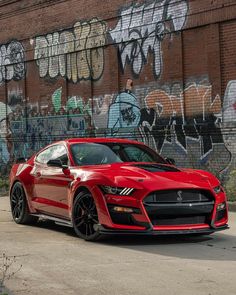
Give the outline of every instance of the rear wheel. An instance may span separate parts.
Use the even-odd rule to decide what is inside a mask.
[[[98,231],[97,226],[99,222],[98,220],[98,216],[96,206],[93,198],[90,192],[87,192],[83,191],[78,194],[75,198],[73,207],[72,216],[72,221],[74,229],[76,233],[79,237],[84,239],[88,241],[94,241],[101,237],[99,230]]]
[[[34,216],[31,216],[29,212],[27,200],[25,194],[22,184],[18,182],[16,183],[15,183],[11,191],[10,197],[10,201],[12,216],[14,221],[18,224],[32,224],[37,222],[38,218]]]

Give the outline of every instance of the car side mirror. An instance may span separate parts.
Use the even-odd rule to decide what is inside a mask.
[[[47,163],[47,164],[49,167],[53,167],[62,168],[63,171],[65,175],[69,175],[70,173],[69,168],[68,170],[68,165],[63,164],[61,160],[57,159],[51,159],[53,160],[49,160]]]
[[[16,162],[16,164],[24,163],[28,160],[23,157],[19,157],[21,158],[17,158],[15,162]]]
[[[168,163],[172,165],[175,165],[176,164],[174,159],[172,158],[167,158],[169,157],[165,158],[165,159],[167,162]]]

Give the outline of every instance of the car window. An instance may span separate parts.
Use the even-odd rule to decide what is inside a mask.
[[[77,165],[94,165],[107,164],[121,162],[147,162],[165,164],[167,163],[163,158],[154,151],[149,148],[149,147],[137,144],[101,143],[81,143],[77,144],[71,144],[71,150],[74,161]]]
[[[167,162],[157,153],[153,150],[146,146],[137,144],[125,144],[109,143],[107,144],[112,150],[112,151],[116,153],[120,158],[123,162],[150,162],[154,163],[167,164]]]
[[[93,165],[108,164],[118,162],[122,162],[122,161],[108,146],[100,144],[90,143],[83,143],[79,144],[73,144],[71,147],[72,155],[74,160],[77,165]]]
[[[45,164],[50,160],[55,160],[55,159],[63,161],[62,162],[62,164],[67,165],[68,165],[68,157],[66,149],[64,145],[55,145],[50,147],[38,154],[37,158],[36,156],[36,161],[40,163]]]
[[[123,152],[128,156],[129,160],[129,161],[134,162],[152,162],[154,161],[150,154],[149,154],[143,150],[133,145],[134,146],[129,145],[131,146],[125,146]]]

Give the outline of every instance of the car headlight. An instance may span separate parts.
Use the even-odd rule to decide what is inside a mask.
[[[220,194],[218,193],[222,192],[222,189],[220,185],[218,186],[213,188],[213,189],[216,194]]]
[[[100,186],[103,192],[107,194],[116,195],[125,196],[129,196],[134,190],[134,188],[122,187],[123,188],[119,187],[105,186]]]

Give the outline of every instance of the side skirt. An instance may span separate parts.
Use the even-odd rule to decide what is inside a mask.
[[[73,228],[73,226],[71,222],[71,221],[63,219],[62,219],[55,217],[43,214],[32,214],[30,215],[35,216],[41,219],[54,221],[55,223],[55,224],[64,226]]]

